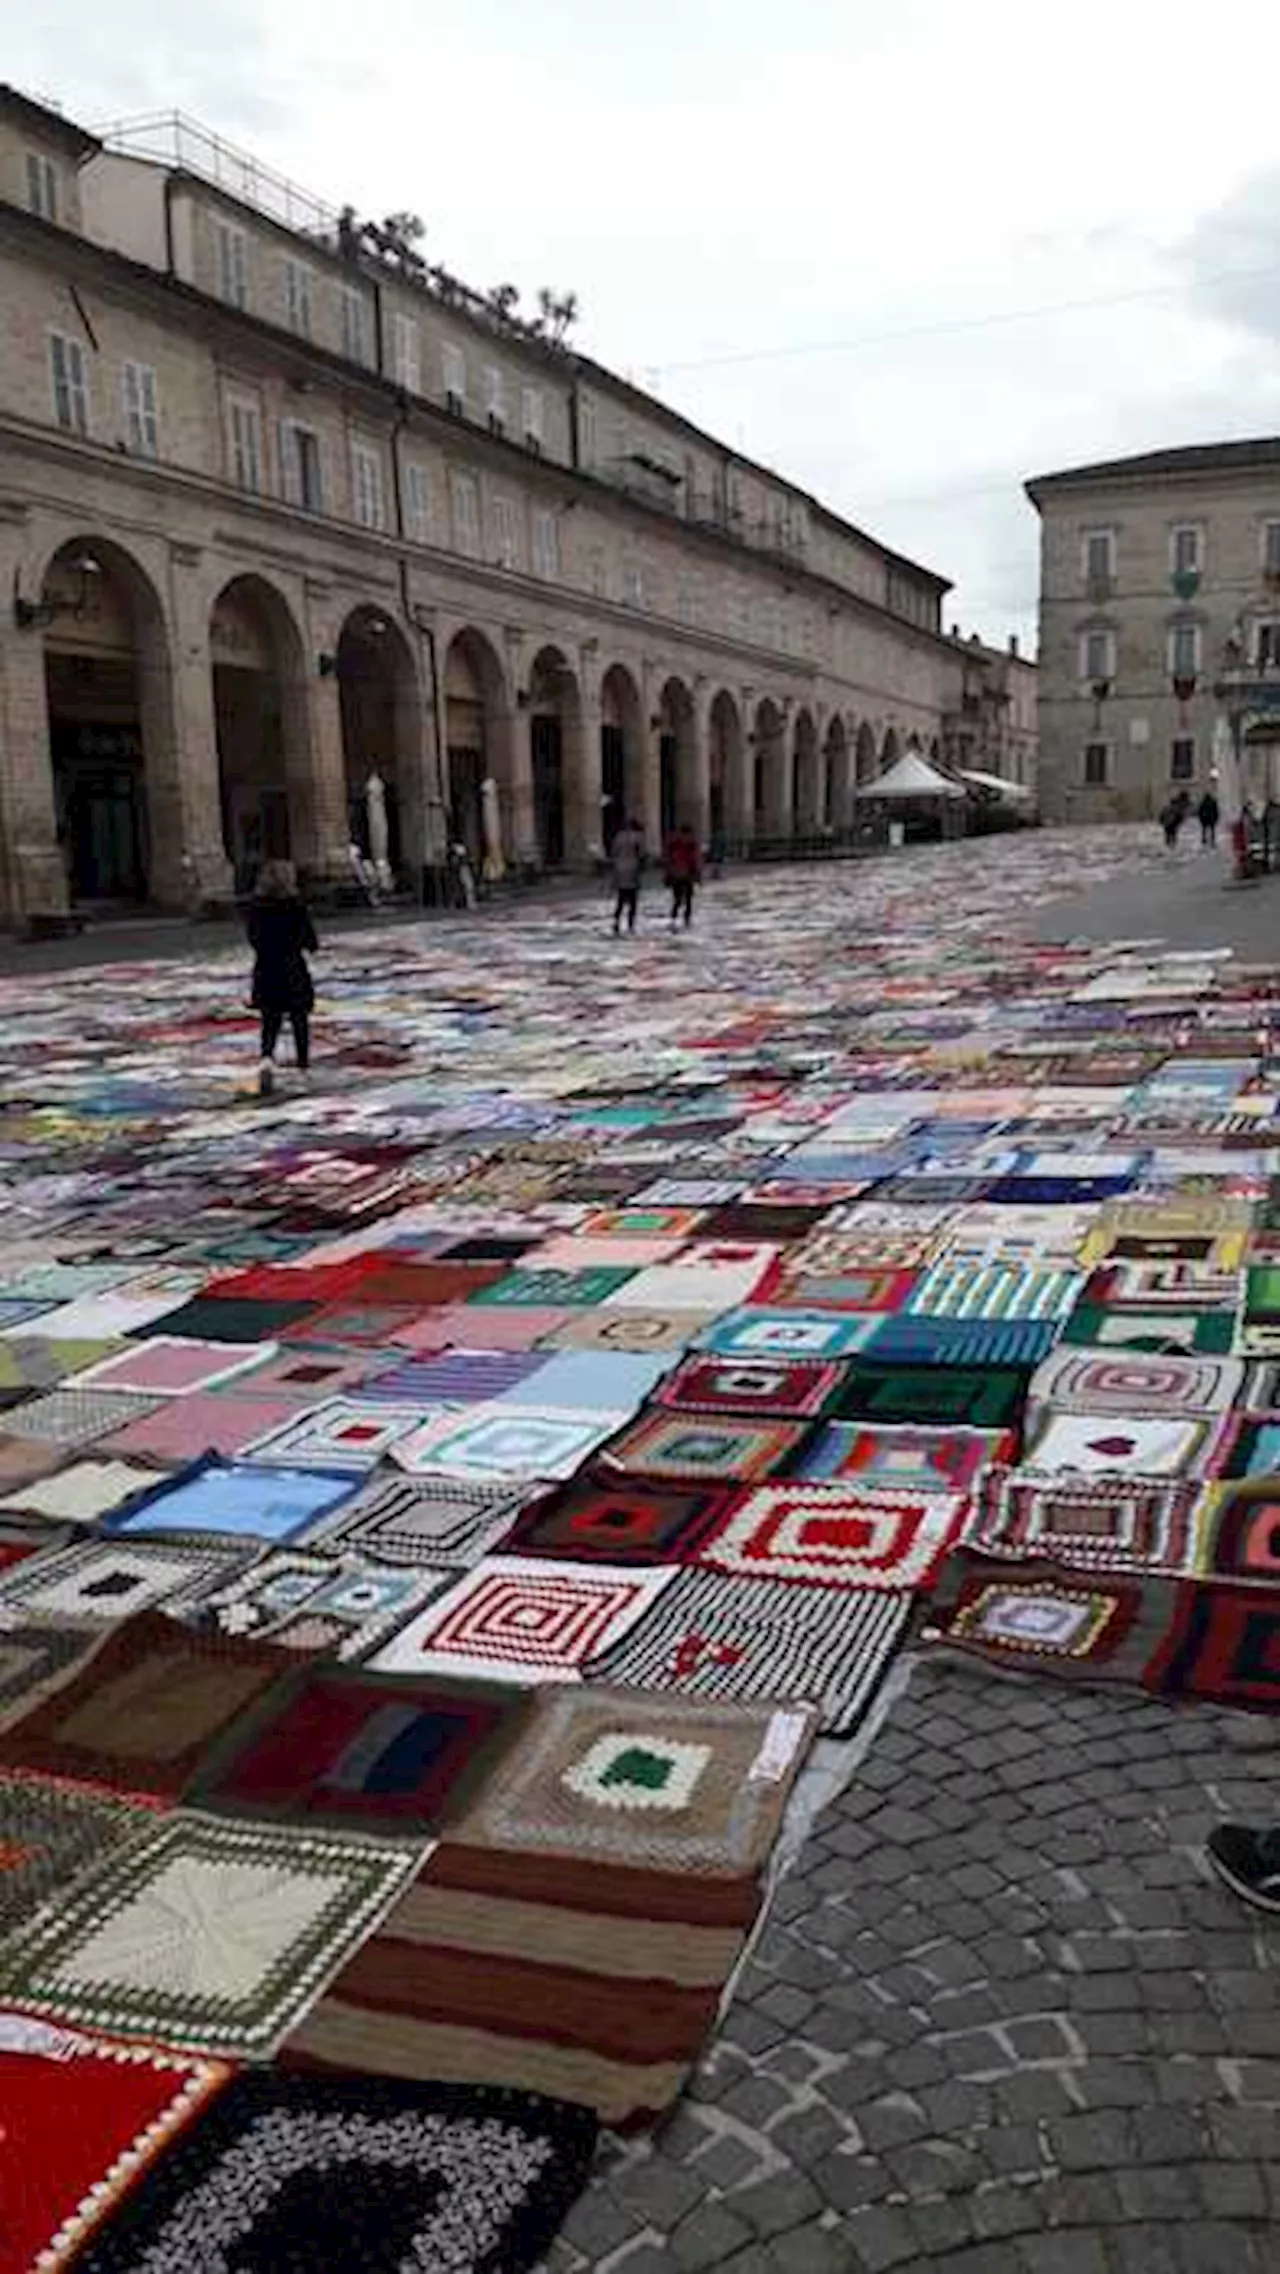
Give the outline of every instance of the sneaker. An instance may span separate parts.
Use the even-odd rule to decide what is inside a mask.
[[[274,1092],[276,1076],[276,1068],[273,1060],[265,1057],[260,1063],[258,1079],[259,1096],[270,1097]]]
[[[1274,1915],[1280,1915],[1280,1826],[1260,1831],[1244,1826],[1224,1822],[1215,1827],[1207,1839],[1205,1852],[1212,1869],[1241,1900]]]

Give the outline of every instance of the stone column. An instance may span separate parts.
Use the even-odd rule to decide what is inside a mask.
[[[684,801],[687,809],[684,815],[704,848],[710,839],[710,713],[713,690],[704,678],[699,677],[694,683],[691,728],[692,743],[689,758],[689,777],[685,787]]]
[[[233,897],[233,873],[224,842],[212,664],[209,640],[210,602],[199,568],[200,557],[196,548],[174,545],[170,551],[169,680],[167,708],[175,762],[169,780],[151,780],[151,746],[148,740],[148,799],[152,822],[152,888],[155,896],[172,905],[198,906],[225,903]]]
[[[508,727],[511,853],[518,867],[537,867],[540,858],[535,817],[527,674],[530,660],[523,634],[509,627],[505,636],[509,682],[514,692]]]
[[[308,635],[293,672],[282,663],[281,693],[292,846],[295,863],[311,878],[327,885],[350,880],[350,833],[339,677],[335,668],[321,673],[318,659],[323,655],[336,659],[344,611],[325,587],[307,585],[305,619]]]
[[[19,631],[10,612],[0,617],[0,847],[3,851],[5,912],[15,924],[22,925],[65,917],[69,904],[66,864],[58,840],[42,636],[39,627]],[[6,595],[13,590],[11,559],[0,552],[0,582]]]
[[[593,870],[603,854],[602,827],[601,700],[594,642],[584,643],[581,653],[577,723],[577,750],[567,750],[566,851],[569,864]]]
[[[660,676],[654,669],[646,666],[643,678],[640,736],[642,810],[634,817],[640,821],[646,848],[651,859],[660,859],[662,846],[661,773],[661,735]]]
[[[789,697],[780,703],[781,726],[773,749],[766,752],[767,808],[772,834],[786,838],[794,835],[795,823],[794,798],[795,775],[793,703]]]

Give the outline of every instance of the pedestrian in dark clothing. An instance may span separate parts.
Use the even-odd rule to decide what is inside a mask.
[[[310,1014],[314,1005],[314,988],[306,957],[319,947],[311,919],[298,894],[292,863],[277,860],[264,863],[248,918],[248,934],[255,955],[251,999],[261,1018],[260,1095],[270,1096],[275,1086],[275,1051],[286,1015],[291,1024],[299,1073],[306,1077],[310,1052]]]
[[[1162,810],[1160,817],[1167,849],[1175,850],[1180,830],[1189,810],[1190,801],[1185,792],[1179,792],[1170,798]]]
[[[614,935],[618,934],[625,915],[628,931],[633,933],[635,928],[644,853],[643,837],[637,822],[627,819],[615,834],[610,853],[616,896],[613,923]]]
[[[1213,848],[1216,844],[1216,833],[1220,817],[1219,801],[1211,790],[1207,790],[1201,798],[1197,810],[1201,831],[1202,847]]]
[[[701,848],[694,832],[687,824],[679,824],[668,838],[665,854],[666,881],[672,893],[670,923],[673,929],[681,915],[686,929],[691,923],[695,891],[702,874]]]

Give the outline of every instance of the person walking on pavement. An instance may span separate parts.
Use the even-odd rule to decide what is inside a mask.
[[[672,895],[670,926],[674,929],[681,915],[686,929],[691,924],[695,891],[702,874],[701,849],[696,835],[688,823],[680,823],[669,836],[665,851],[665,876]]]
[[[1213,849],[1216,845],[1216,834],[1220,816],[1220,808],[1218,798],[1211,789],[1207,789],[1200,799],[1197,809],[1197,816],[1200,824],[1202,848]]]
[[[613,923],[614,936],[619,935],[624,915],[629,933],[634,933],[636,920],[644,853],[644,842],[640,828],[634,820],[629,819],[624,821],[614,836],[610,850],[610,856],[616,896]]]
[[[299,1074],[306,1078],[310,1054],[310,1015],[315,1003],[314,987],[306,957],[317,950],[318,943],[311,918],[298,893],[293,865],[286,860],[264,862],[248,917],[248,936],[255,955],[250,1003],[259,1011],[261,1024],[260,1096],[271,1096],[276,1082],[275,1051],[286,1015],[291,1023]]]
[[[1185,792],[1180,791],[1169,799],[1161,812],[1160,819],[1167,849],[1175,851],[1180,830],[1189,810],[1190,801]]]

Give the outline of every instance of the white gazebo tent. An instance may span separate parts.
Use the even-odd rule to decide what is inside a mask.
[[[857,796],[865,800],[901,803],[924,799],[938,799],[963,802],[967,794],[963,785],[938,770],[917,751],[907,750],[877,779],[858,785]]]
[[[962,768],[959,771],[963,782],[991,795],[1014,804],[1022,805],[1033,803],[1033,792],[1024,784],[982,770]]]

